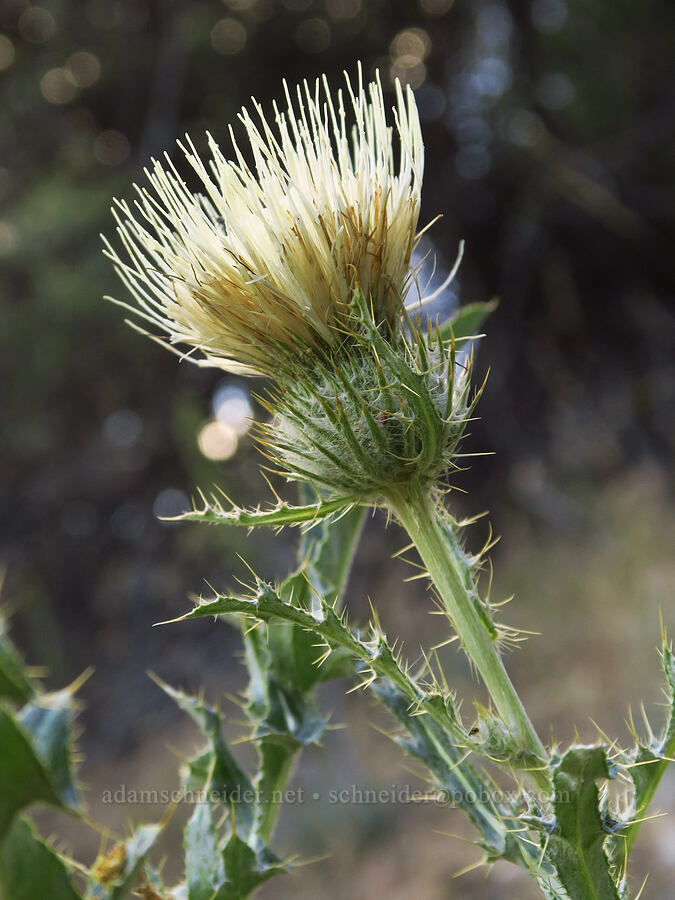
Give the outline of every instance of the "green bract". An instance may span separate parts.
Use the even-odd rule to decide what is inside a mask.
[[[337,350],[303,357],[277,375],[276,386],[267,405],[273,416],[272,422],[260,429],[267,452],[287,477],[311,482],[321,489],[342,496],[348,494],[365,503],[388,496],[392,487],[415,484],[421,489],[432,486],[453,465],[453,456],[477,399],[470,397],[470,358],[460,364],[454,339],[444,340],[433,327],[424,332],[416,321],[408,330],[395,331],[387,322],[376,322],[362,292],[354,292],[349,328]]]

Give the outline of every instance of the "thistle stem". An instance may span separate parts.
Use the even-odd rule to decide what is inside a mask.
[[[264,844],[269,844],[284,801],[280,798],[283,794],[294,769],[300,747],[289,749],[283,763],[278,770],[273,784],[267,785],[270,795],[265,801],[262,808],[257,830],[257,835]]]
[[[441,521],[438,505],[427,492],[411,490],[405,493],[391,492],[388,498],[392,507],[417,549],[469,658],[480,674],[497,710],[525,756],[532,759],[529,775],[532,783],[547,797],[553,792],[546,771],[547,754],[506,671],[499,652],[462,580],[456,549],[449,540]]]

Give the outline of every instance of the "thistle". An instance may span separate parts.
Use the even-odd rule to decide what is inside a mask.
[[[397,84],[394,118],[398,140],[398,165],[379,80],[364,88],[360,78],[356,93],[346,81],[354,121],[350,134],[342,91],[334,103],[325,80],[296,90],[297,114],[287,87],[288,112],[276,111],[276,133],[267,123],[258,104],[259,127],[245,110],[241,115],[255,163],[254,175],[232,136],[236,161],[227,161],[211,138],[211,174],[192,148],[185,154],[206,188],[206,196],[190,194],[175,168],[158,164],[147,174],[156,196],[138,188],[137,218],[126,204],[117,203],[118,233],[130,260],[126,263],[108,246],[108,254],[139,304],[133,309],[165,330],[171,345],[190,345],[187,357],[202,364],[272,375],[277,388],[269,404],[276,417],[261,431],[266,450],[284,474],[357,505],[384,502],[411,534],[438,588],[441,578],[446,609],[465,647],[486,681],[499,710],[524,743],[527,757],[541,763],[545,753],[502,667],[487,605],[472,602],[464,614],[466,585],[447,583],[445,551],[422,547],[447,530],[435,501],[442,477],[449,468],[474,401],[468,399],[468,369],[458,367],[453,343],[428,321],[426,331],[411,319],[404,299],[417,274],[410,264],[419,212],[424,149],[413,93]],[[423,307],[430,297],[418,298],[415,304]]]
[[[131,310],[162,329],[170,347],[186,346],[185,357],[203,365],[272,376],[279,387],[270,403],[276,418],[260,435],[269,454],[286,474],[338,494],[350,494],[362,501],[385,495],[389,487],[413,480],[431,484],[447,469],[470,411],[468,367],[458,368],[454,348],[430,327],[426,333],[410,322],[409,312],[428,301],[428,296],[404,303],[417,275],[410,258],[416,243],[424,153],[414,94],[397,83],[393,125],[388,124],[380,80],[364,88],[360,75],[356,90],[345,80],[354,125],[349,130],[344,92],[333,99],[326,80],[297,88],[294,99],[286,86],[287,111],[276,110],[274,131],[255,102],[259,125],[245,109],[240,115],[256,171],[250,170],[231,130],[235,161],[228,161],[210,136],[211,163],[205,167],[190,140],[184,154],[203,185],[204,195],[191,195],[167,155],[167,168],[156,161],[148,174],[151,190],[139,188],[135,213],[122,201],[114,209],[126,261],[108,244],[107,252],[138,304]]]
[[[458,318],[441,326],[418,313],[439,292],[409,300],[419,274],[410,259],[416,246],[424,152],[413,94],[396,83],[396,102],[390,124],[379,79],[365,87],[360,78],[333,98],[325,79],[286,91],[286,110],[274,109],[274,127],[254,100],[257,122],[245,108],[239,115],[250,147],[241,151],[231,130],[233,159],[228,160],[210,135],[211,162],[205,166],[190,140],[182,149],[204,192],[193,195],[169,157],[146,173],[150,188],[138,188],[135,209],[118,200],[114,209],[122,250],[105,249],[137,303],[118,302],[143,320],[145,332],[191,362],[235,372],[268,375],[273,382],[266,403],[272,419],[258,429],[263,450],[282,474],[315,489],[307,505],[247,511],[209,499],[184,518],[249,526],[324,523],[316,557],[277,588],[256,578],[249,597],[215,596],[184,618],[232,613],[276,628],[267,644],[259,629],[247,642],[255,739],[293,748],[314,739],[323,727],[308,692],[320,679],[306,658],[321,641],[320,664],[338,653],[337,671],[346,656],[355,659],[361,686],[370,687],[405,729],[404,747],[427,764],[436,785],[454,792],[482,835],[481,844],[489,861],[502,857],[525,867],[548,897],[572,900],[627,898],[625,865],[618,862],[622,837],[630,847],[637,824],[609,807],[596,782],[614,777],[618,769],[611,754],[624,766],[648,764],[653,774],[633,778],[634,798],[626,808],[643,813],[675,742],[672,716],[659,737],[628,755],[607,747],[544,748],[506,671],[501,650],[517,641],[519,633],[495,620],[491,601],[480,594],[478,580],[485,553],[471,554],[462,546],[461,527],[444,506],[448,473],[458,466],[458,447],[480,392],[470,392],[471,358],[457,353],[458,339],[467,335]],[[477,703],[473,726],[464,726],[454,696],[427,657],[422,675],[414,675],[374,622],[370,641],[349,627],[338,605],[359,523],[350,522],[345,548],[326,550],[340,515],[354,508],[383,506],[409,534],[440,607],[489,693],[489,709]],[[504,806],[491,798],[491,778],[466,760],[472,754],[515,775],[521,802]],[[275,814],[266,807],[260,818],[249,809],[251,850],[259,853],[271,834]],[[268,715],[272,697],[290,689],[283,706],[306,711],[277,733],[281,719]],[[294,748],[269,775],[265,745],[260,782],[284,783]],[[663,641],[671,705],[674,683],[672,656]],[[465,321],[481,324],[485,309],[467,311]],[[467,799],[478,787],[488,793],[484,805]]]

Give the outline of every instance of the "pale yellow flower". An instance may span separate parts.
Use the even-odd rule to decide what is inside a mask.
[[[259,104],[253,100],[256,122],[245,108],[239,116],[249,143],[250,168],[231,131],[234,159],[227,159],[212,136],[208,136],[211,159],[205,166],[190,139],[181,148],[202,184],[202,194],[193,194],[167,155],[165,165],[155,161],[147,176],[151,188],[136,187],[138,195],[134,208],[119,200],[113,208],[125,253],[118,252],[106,241],[107,253],[138,305],[126,305],[197,363],[237,371],[273,372],[278,349],[336,343],[354,288],[359,285],[378,319],[394,323],[402,314],[404,299],[414,277],[410,264],[419,215],[424,151],[413,93],[397,84],[392,126],[388,123],[380,80],[363,87],[360,71],[356,91],[346,77],[346,90],[332,97],[326,79],[297,87],[294,98],[285,86],[287,109],[282,112],[274,105],[275,128],[268,123]]]

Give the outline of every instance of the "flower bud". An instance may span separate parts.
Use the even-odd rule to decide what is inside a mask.
[[[389,490],[414,483],[432,485],[452,463],[452,456],[463,433],[474,402],[469,401],[469,364],[458,364],[453,343],[446,342],[431,328],[425,334],[417,323],[410,323],[410,330],[397,333],[385,323],[376,323],[361,291],[356,290],[353,297],[350,324],[339,349],[329,355],[313,354],[307,366],[298,366],[278,379],[279,387],[268,407],[275,414],[271,424],[262,427],[262,439],[270,456],[288,477],[312,482],[319,488],[364,499],[386,496]]]

